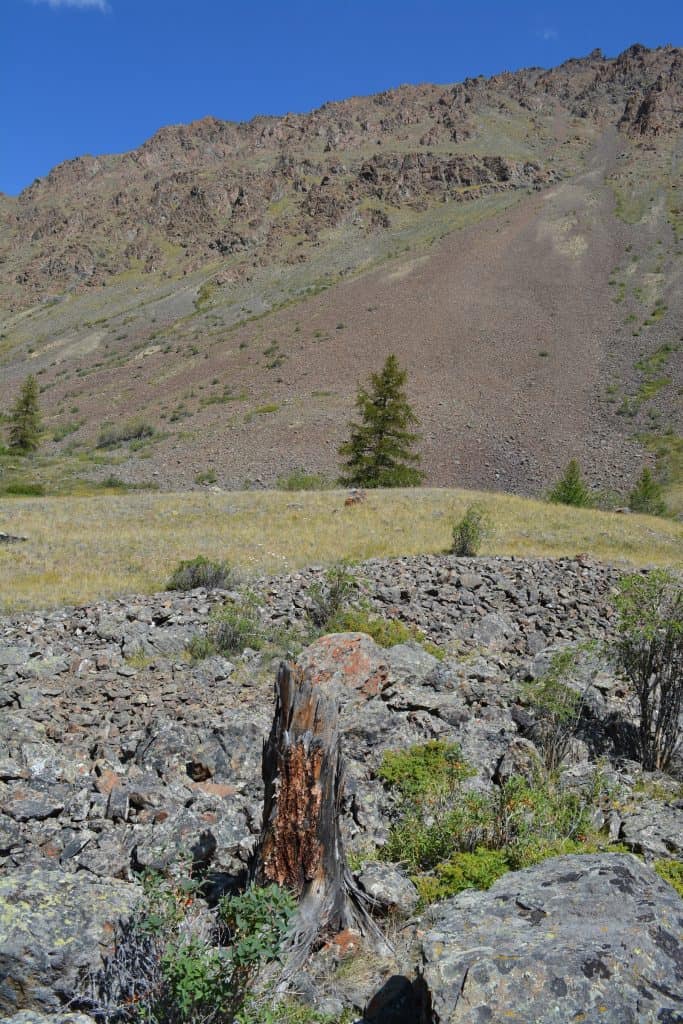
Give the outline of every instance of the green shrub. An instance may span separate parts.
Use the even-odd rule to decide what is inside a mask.
[[[281,475],[277,480],[276,486],[279,490],[286,491],[320,491],[329,489],[334,485],[324,475],[310,472],[302,468],[297,468],[286,474]]]
[[[227,1020],[250,1024],[265,1022],[307,1021],[307,1017],[281,1014],[271,987],[258,986],[261,996],[255,997],[255,982],[263,966],[278,959],[296,904],[292,894],[275,886],[249,888],[245,893],[221,900],[215,917],[209,913],[202,897],[202,882],[192,877],[168,878],[152,872],[143,877],[144,898],[126,926],[119,930],[114,953],[92,977],[88,992],[77,1000],[99,1019],[130,1024],[224,1024]]]
[[[569,749],[571,741],[577,730],[583,706],[583,695],[565,682],[576,668],[577,652],[573,649],[566,649],[553,655],[549,668],[543,676],[526,684],[523,690],[524,700],[534,709],[539,727],[536,739],[543,753],[546,767],[551,772],[558,769]]]
[[[655,481],[649,468],[645,467],[629,496],[629,508],[634,512],[658,516],[666,515],[667,509],[666,504],[663,498],[662,486]]]
[[[491,532],[490,520],[483,507],[477,503],[468,507],[462,519],[454,525],[451,553],[461,557],[478,555],[483,541]]]
[[[645,769],[667,771],[680,742],[680,718],[683,707],[683,590],[680,579],[670,572],[659,569],[650,571],[647,575],[632,574],[621,581],[616,602],[619,618],[615,652],[617,664],[630,683],[640,706],[639,741],[641,761]]]
[[[562,478],[558,481],[553,489],[548,493],[548,500],[552,503],[564,504],[577,507],[591,507],[593,503],[592,496],[582,477],[579,462],[575,459],[571,459]]]
[[[195,476],[195,484],[201,485],[214,484],[217,480],[217,475],[215,471],[211,469],[211,470],[202,471]]]
[[[292,893],[274,884],[266,887],[251,886],[241,895],[223,898],[219,905],[219,916],[230,932],[231,960],[235,967],[248,968],[277,958],[291,919],[296,909],[296,899]]]
[[[477,848],[474,852],[456,853],[448,860],[438,864],[432,875],[421,875],[415,880],[423,905],[453,896],[466,889],[487,890],[500,877],[511,870],[505,851]]]
[[[216,652],[223,655],[241,654],[247,647],[257,651],[263,648],[267,639],[266,632],[260,618],[255,600],[247,594],[240,602],[231,602],[226,604],[211,615],[208,631],[208,636]]]
[[[345,609],[333,617],[327,624],[328,631],[341,632],[360,632],[369,635],[379,646],[389,647],[410,642],[420,643],[423,648],[440,660],[444,658],[445,652],[435,644],[431,643],[417,627],[410,626],[397,619],[387,619],[361,606]]]
[[[329,568],[325,573],[322,581],[313,583],[308,589],[309,608],[308,617],[312,625],[317,629],[330,629],[331,624],[346,608],[348,603],[356,592],[358,588],[358,583],[355,577],[348,568],[342,565],[337,565]]]
[[[450,895],[469,887],[486,887],[507,870],[515,870],[561,853],[593,852],[609,846],[607,838],[600,835],[591,824],[591,807],[604,799],[602,776],[597,772],[592,792],[587,794],[561,788],[550,775],[540,775],[532,781],[516,776],[490,792],[467,791],[462,783],[472,772],[457,749],[436,741],[407,751],[386,753],[379,775],[402,796],[398,816],[379,855],[382,860],[405,863],[425,902]]]
[[[45,486],[41,483],[15,480],[8,483],[2,488],[4,494],[10,496],[20,496],[37,497],[45,495]]]
[[[660,877],[670,884],[683,900],[683,861],[674,859],[661,859],[654,862],[653,867]]]
[[[114,447],[128,441],[147,439],[153,437],[156,429],[150,424],[143,421],[134,420],[118,425],[111,425],[101,428],[97,443],[97,448],[105,448]]]
[[[82,425],[82,421],[68,421],[57,426],[54,430],[52,435],[55,442],[58,442],[62,440],[66,437],[78,431]]]
[[[233,569],[227,562],[211,560],[202,555],[193,559],[183,561],[177,566],[167,583],[167,590],[187,591],[202,587],[208,589],[228,589],[235,584],[235,577]]]
[[[468,764],[463,760],[460,748],[457,744],[434,740],[421,745],[412,746],[407,750],[385,751],[379,771],[379,776],[389,787],[397,790],[402,797],[412,800],[429,797],[449,795],[465,779],[474,773]]]

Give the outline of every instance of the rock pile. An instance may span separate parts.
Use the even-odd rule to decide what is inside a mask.
[[[193,665],[185,653],[190,638],[205,629],[212,608],[226,600],[225,592],[194,591],[102,602],[86,607],[0,619],[0,861],[5,876],[0,883],[0,1014],[26,1009],[56,1012],[80,968],[95,962],[111,940],[114,921],[137,901],[141,870],[166,867],[185,857],[208,871],[219,887],[246,869],[261,823],[261,746],[272,716],[272,659],[248,650],[231,661],[217,655]],[[420,628],[448,653],[442,661],[413,641],[384,650],[363,634],[341,634],[319,638],[300,655],[300,663],[338,692],[348,777],[342,823],[348,849],[364,849],[386,839],[394,801],[377,776],[383,752],[436,738],[459,743],[477,773],[471,784],[484,789],[520,766],[529,734],[529,716],[520,699],[520,682],[543,672],[556,645],[588,638],[609,639],[613,629],[610,593],[617,579],[616,571],[580,558],[569,561],[420,557],[366,563],[354,570],[376,610]],[[600,655],[585,653],[578,682],[588,688],[588,716],[565,769],[569,784],[580,784],[596,755],[606,757],[606,770],[628,793],[643,776],[628,754],[630,712],[623,686]],[[674,782],[663,778],[657,784],[672,795],[659,806],[636,797],[610,828],[631,849],[650,859],[682,853],[683,807]],[[310,587],[322,569],[257,582],[263,619],[275,626],[303,624],[310,601]],[[359,880],[384,907],[411,913],[417,896],[402,871],[387,865],[366,867]],[[499,907],[508,897],[477,894]],[[437,939],[424,940],[428,965]],[[586,886],[599,869],[586,867]],[[461,1020],[447,1009],[439,1020]],[[448,926],[437,917],[434,930]],[[654,874],[646,882],[655,894]],[[505,878],[494,892],[505,893]]]

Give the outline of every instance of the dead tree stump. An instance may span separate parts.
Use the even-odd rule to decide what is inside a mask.
[[[278,671],[275,688],[276,706],[270,734],[263,748],[262,772],[265,789],[262,830],[255,856],[252,874],[256,883],[262,885],[274,883],[291,889],[300,900],[285,968],[285,977],[298,969],[313,946],[346,929],[355,929],[374,940],[376,945],[387,947],[380,932],[368,914],[373,902],[359,891],[346,864],[340,826],[340,809],[343,792],[343,771],[337,702],[297,670],[282,662]]]

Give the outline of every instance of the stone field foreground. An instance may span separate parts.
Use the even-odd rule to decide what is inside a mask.
[[[586,690],[586,713],[563,770],[563,784],[579,788],[590,783],[596,759],[623,797],[602,824],[629,852],[560,857],[500,878],[488,892],[467,891],[416,914],[417,893],[402,866],[366,860],[367,851],[384,843],[397,807],[377,774],[384,752],[436,739],[458,743],[476,775],[467,784],[483,793],[523,766],[531,748],[529,714],[520,697],[520,683],[545,671],[553,650],[568,642],[609,639],[614,629],[612,598],[617,572],[580,556],[576,560],[459,559],[445,555],[366,563],[353,569],[376,610],[416,626],[448,653],[441,661],[415,641],[384,649],[360,632],[321,637],[302,651],[298,662],[339,701],[347,779],[342,818],[345,847],[359,856],[358,881],[386,909],[406,918],[394,960],[371,961],[363,981],[337,977],[329,968],[329,949],[315,956],[304,989],[312,1001],[335,1012],[351,1006],[370,1021],[565,1021],[576,1019],[622,1022],[683,1020],[683,902],[648,864],[683,854],[683,802],[675,778],[646,776],[633,758],[631,708],[623,685],[599,650],[582,654],[576,683]],[[118,923],[139,900],[141,870],[167,868],[185,856],[204,868],[216,894],[245,872],[262,822],[261,748],[272,718],[273,653],[246,651],[231,661],[217,655],[192,665],[184,651],[226,593],[167,593],[0,619],[0,1016],[17,1024],[38,1024],[42,1015],[61,1023],[84,970],[95,967],[111,947]],[[257,583],[262,619],[278,626],[302,625],[318,569]]]

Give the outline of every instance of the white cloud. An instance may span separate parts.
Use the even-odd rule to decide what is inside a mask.
[[[556,29],[549,27],[543,29],[540,33],[542,40],[548,41],[557,40],[559,37],[559,33]]]
[[[86,10],[95,10],[105,14],[111,10],[108,0],[33,0],[34,4],[42,3],[47,4],[51,9],[66,8],[72,8]]]

